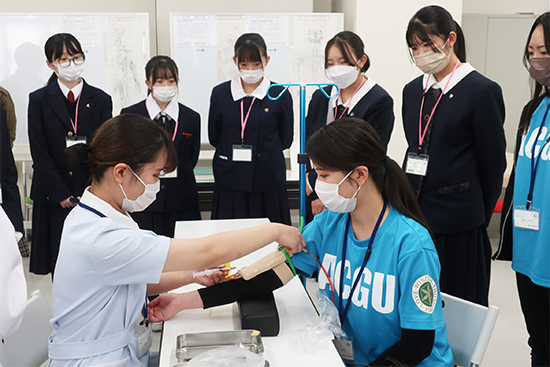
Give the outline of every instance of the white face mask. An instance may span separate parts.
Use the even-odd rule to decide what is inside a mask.
[[[327,69],[327,73],[330,78],[340,89],[344,89],[348,87],[352,84],[357,80],[359,74],[359,70],[355,66],[345,65],[336,65]]]
[[[136,200],[129,200],[126,195],[124,189],[120,183],[119,185],[125,197],[122,204],[122,209],[128,212],[139,212],[145,210],[151,203],[155,201],[156,196],[160,189],[160,179],[154,184],[145,184],[133,170],[128,166],[130,170],[136,177],[145,187],[144,193],[139,196]]]
[[[68,67],[61,67],[60,65],[56,65],[57,67],[57,73],[58,77],[66,81],[72,82],[78,79],[82,73],[84,69],[84,63],[80,65],[75,65],[72,61]]]
[[[434,74],[439,72],[443,70],[449,64],[451,55],[451,49],[447,54],[443,51],[447,44],[446,42],[438,51],[429,51],[419,55],[413,56],[415,61],[416,66],[423,72],[427,74]]]
[[[239,75],[240,77],[245,83],[250,84],[254,84],[258,82],[263,78],[265,74],[263,69],[257,69],[255,70],[239,70]]]
[[[153,86],[153,96],[159,101],[165,103],[169,102],[177,96],[178,92],[178,87],[176,86]]]
[[[357,200],[356,196],[361,187],[360,185],[352,198],[348,198],[342,197],[339,193],[339,186],[350,176],[353,171],[352,169],[338,184],[327,183],[317,179],[315,187],[315,191],[325,207],[334,212],[343,213],[351,212],[355,209]]]

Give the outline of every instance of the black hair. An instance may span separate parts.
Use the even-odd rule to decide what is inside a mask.
[[[360,71],[363,73],[369,69],[370,65],[370,59],[366,54],[364,50],[364,43],[358,35],[350,31],[342,31],[337,34],[327,42],[325,49],[325,69],[328,67],[327,62],[329,49],[334,46],[339,50],[348,64],[354,66],[363,56],[367,56],[367,60]]]
[[[398,211],[404,215],[413,219],[428,229],[428,226],[407,178],[400,166],[393,160],[386,155],[383,143],[374,129],[370,124],[361,119],[346,117],[323,127],[313,134],[306,143],[306,150],[307,154],[317,167],[332,171],[350,172],[359,166],[366,166],[375,185],[385,199]]]
[[[454,20],[449,12],[442,7],[435,5],[420,8],[409,21],[406,33],[406,39],[408,47],[412,47],[416,38],[423,42],[428,42],[432,43],[432,51],[441,52],[433,43],[432,36],[438,36],[444,40],[448,39],[450,32],[456,32],[457,38],[453,48],[456,55],[461,62],[466,62],[466,57],[465,38],[462,30],[459,24]]]
[[[237,61],[238,62],[242,61],[249,62],[262,62],[262,56],[267,57],[267,47],[265,42],[263,38],[260,34],[254,33],[245,33],[239,37],[235,43],[234,48],[234,55]]]
[[[148,61],[145,67],[146,77],[149,82],[153,85],[157,79],[168,79],[172,77],[176,79],[179,83],[179,71],[177,66],[174,60],[167,56],[159,55],[155,56]],[[148,94],[150,94],[152,90],[148,89]]]
[[[47,40],[44,48],[45,52],[45,56],[50,63],[54,61],[58,58],[63,54],[63,47],[65,46],[68,54],[72,56],[73,55],[83,54],[82,48],[80,43],[72,34],[66,33],[59,33],[52,36]],[[48,85],[53,82],[58,78],[54,71],[47,82]]]
[[[101,181],[107,169],[119,163],[124,163],[131,167],[133,171],[139,174],[145,164],[155,162],[161,153],[166,152],[167,158],[164,170],[169,173],[176,168],[178,163],[177,151],[168,133],[147,117],[135,114],[121,114],[107,121],[97,130],[89,144],[77,144],[64,150],[64,155],[70,168],[76,171],[90,169],[92,180]]]
[[[523,119],[520,121],[519,130],[523,135],[528,131],[530,120],[540,101],[540,97],[544,95],[550,97],[550,87],[542,85],[533,79],[532,98],[530,102],[528,103],[526,112]],[[550,12],[545,12],[538,17],[533,24],[529,33],[524,51],[523,62],[528,70],[530,66],[529,61],[529,51],[528,47],[533,33],[538,26],[542,25],[543,29],[545,46],[547,52],[550,52]]]

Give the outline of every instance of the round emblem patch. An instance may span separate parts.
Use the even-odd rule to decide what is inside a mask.
[[[428,275],[424,275],[416,280],[412,288],[412,296],[413,300],[419,309],[425,313],[432,314],[435,308],[437,302],[438,294],[437,286],[434,280]]]

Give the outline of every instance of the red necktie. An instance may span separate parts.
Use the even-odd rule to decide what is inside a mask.
[[[72,91],[69,91],[68,95],[67,97],[70,103],[74,103],[75,102],[74,95]]]

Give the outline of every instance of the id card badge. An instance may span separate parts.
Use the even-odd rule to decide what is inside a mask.
[[[252,160],[252,145],[241,145],[235,144],[237,145],[233,145],[233,154],[232,161],[251,162]]]
[[[86,144],[87,142],[87,138],[84,136],[75,136],[71,137],[67,137],[65,138],[66,142],[66,148],[68,148],[74,145],[79,144]]]
[[[354,361],[353,344],[353,338],[349,337],[345,337],[341,339],[333,339],[333,343],[340,355],[342,359],[348,360],[350,361]]]
[[[429,156],[424,154],[408,153],[407,157],[406,168],[406,173],[422,176],[426,176],[427,168],[428,168]]]
[[[527,210],[525,206],[514,207],[514,227],[532,230],[539,231],[539,226],[540,210],[533,207]]]
[[[177,166],[176,169],[173,171],[169,173],[165,173],[164,171],[161,171],[160,178],[177,178]]]
[[[137,336],[138,334],[138,358],[140,358],[147,353],[150,349],[152,345],[152,323],[145,323],[142,325],[138,325]]]

